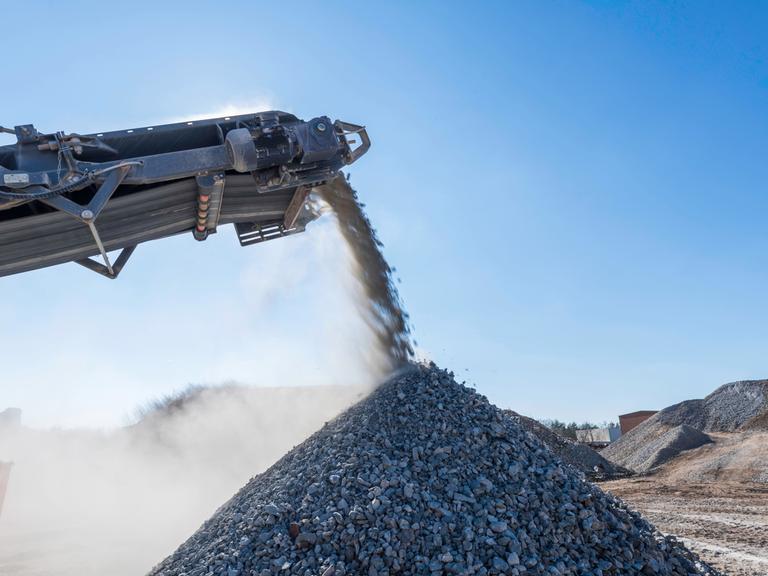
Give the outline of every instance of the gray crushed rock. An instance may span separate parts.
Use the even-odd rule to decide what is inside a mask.
[[[535,436],[542,442],[564,462],[583,473],[590,480],[604,480],[621,478],[630,475],[630,471],[609,461],[594,450],[588,446],[580,444],[562,436],[534,419],[521,415],[511,410],[503,411],[526,431]]]
[[[662,425],[655,429],[653,435],[649,434],[642,436],[642,442],[637,444],[631,443],[624,443],[621,447],[621,452],[617,451],[615,446],[606,448],[603,453],[615,458],[621,457],[621,464],[626,467],[638,473],[647,473],[671,460],[684,451],[693,449],[713,441],[706,433],[684,424],[669,428]],[[628,434],[627,438],[632,439]]]
[[[616,464],[640,473],[649,471],[674,457],[681,451],[697,447],[712,440],[704,432],[730,432],[746,429],[759,430],[768,424],[768,379],[734,382],[721,386],[705,398],[685,401],[660,411],[601,451],[601,455]]]
[[[705,432],[732,432],[738,430],[752,420],[768,411],[768,380],[752,380],[735,382],[723,385],[702,400],[690,400],[669,407],[654,415],[662,425],[674,426],[685,424]]]
[[[154,576],[236,576],[299,575],[310,576],[443,574],[585,576],[718,574],[673,538],[663,536],[637,514],[566,466],[542,443],[480,395],[454,381],[451,373],[420,365],[398,375],[331,422],[245,486],[172,555],[150,572]]]

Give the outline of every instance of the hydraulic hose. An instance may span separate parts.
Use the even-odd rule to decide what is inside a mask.
[[[80,190],[91,184],[100,176],[111,171],[127,166],[142,165],[141,161],[128,161],[96,170],[90,171],[80,175],[65,184],[60,185],[50,188],[39,186],[30,187],[22,192],[12,192],[0,187],[0,199],[15,201],[29,201],[49,199],[63,194]]]

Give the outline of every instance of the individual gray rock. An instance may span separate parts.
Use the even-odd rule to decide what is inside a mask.
[[[262,508],[262,512],[263,512],[272,516],[279,516],[280,514],[280,510],[274,503],[270,503],[268,504]]]

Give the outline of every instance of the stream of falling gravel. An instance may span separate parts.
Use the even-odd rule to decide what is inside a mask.
[[[382,245],[354,190],[342,175],[315,189],[317,196],[331,208],[337,218],[340,231],[346,242],[352,255],[355,275],[361,286],[364,296],[358,303],[361,315],[373,333],[389,365],[388,370],[397,370],[413,358],[409,320],[393,278],[393,272],[382,253]]]

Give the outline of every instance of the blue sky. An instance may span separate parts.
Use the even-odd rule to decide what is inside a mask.
[[[707,393],[725,381],[768,376],[768,236],[764,224],[768,212],[766,144],[768,133],[768,7],[765,3],[543,2],[187,2],[69,3],[4,6],[4,32],[3,89],[0,93],[0,125],[34,123],[43,130],[98,131],[154,124],[187,116],[270,105],[307,118],[322,114],[366,124],[374,142],[370,153],[352,168],[352,176],[402,281],[401,290],[413,320],[419,345],[437,362],[473,384],[496,403],[538,417],[604,420],[626,411],[659,407]],[[4,373],[0,404],[21,404],[34,424],[112,424],[125,417],[137,402],[194,381],[244,380],[254,384],[274,384],[284,351],[301,350],[306,362],[294,362],[285,382],[344,380],[344,361],[331,353],[355,339],[354,317],[332,313],[345,307],[328,242],[318,248],[310,236],[244,251],[229,230],[200,245],[185,236],[141,247],[119,281],[112,283],[72,265],[0,280],[6,298],[0,305]],[[207,293],[205,330],[194,320],[201,287]],[[289,271],[286,283],[269,283]]]

